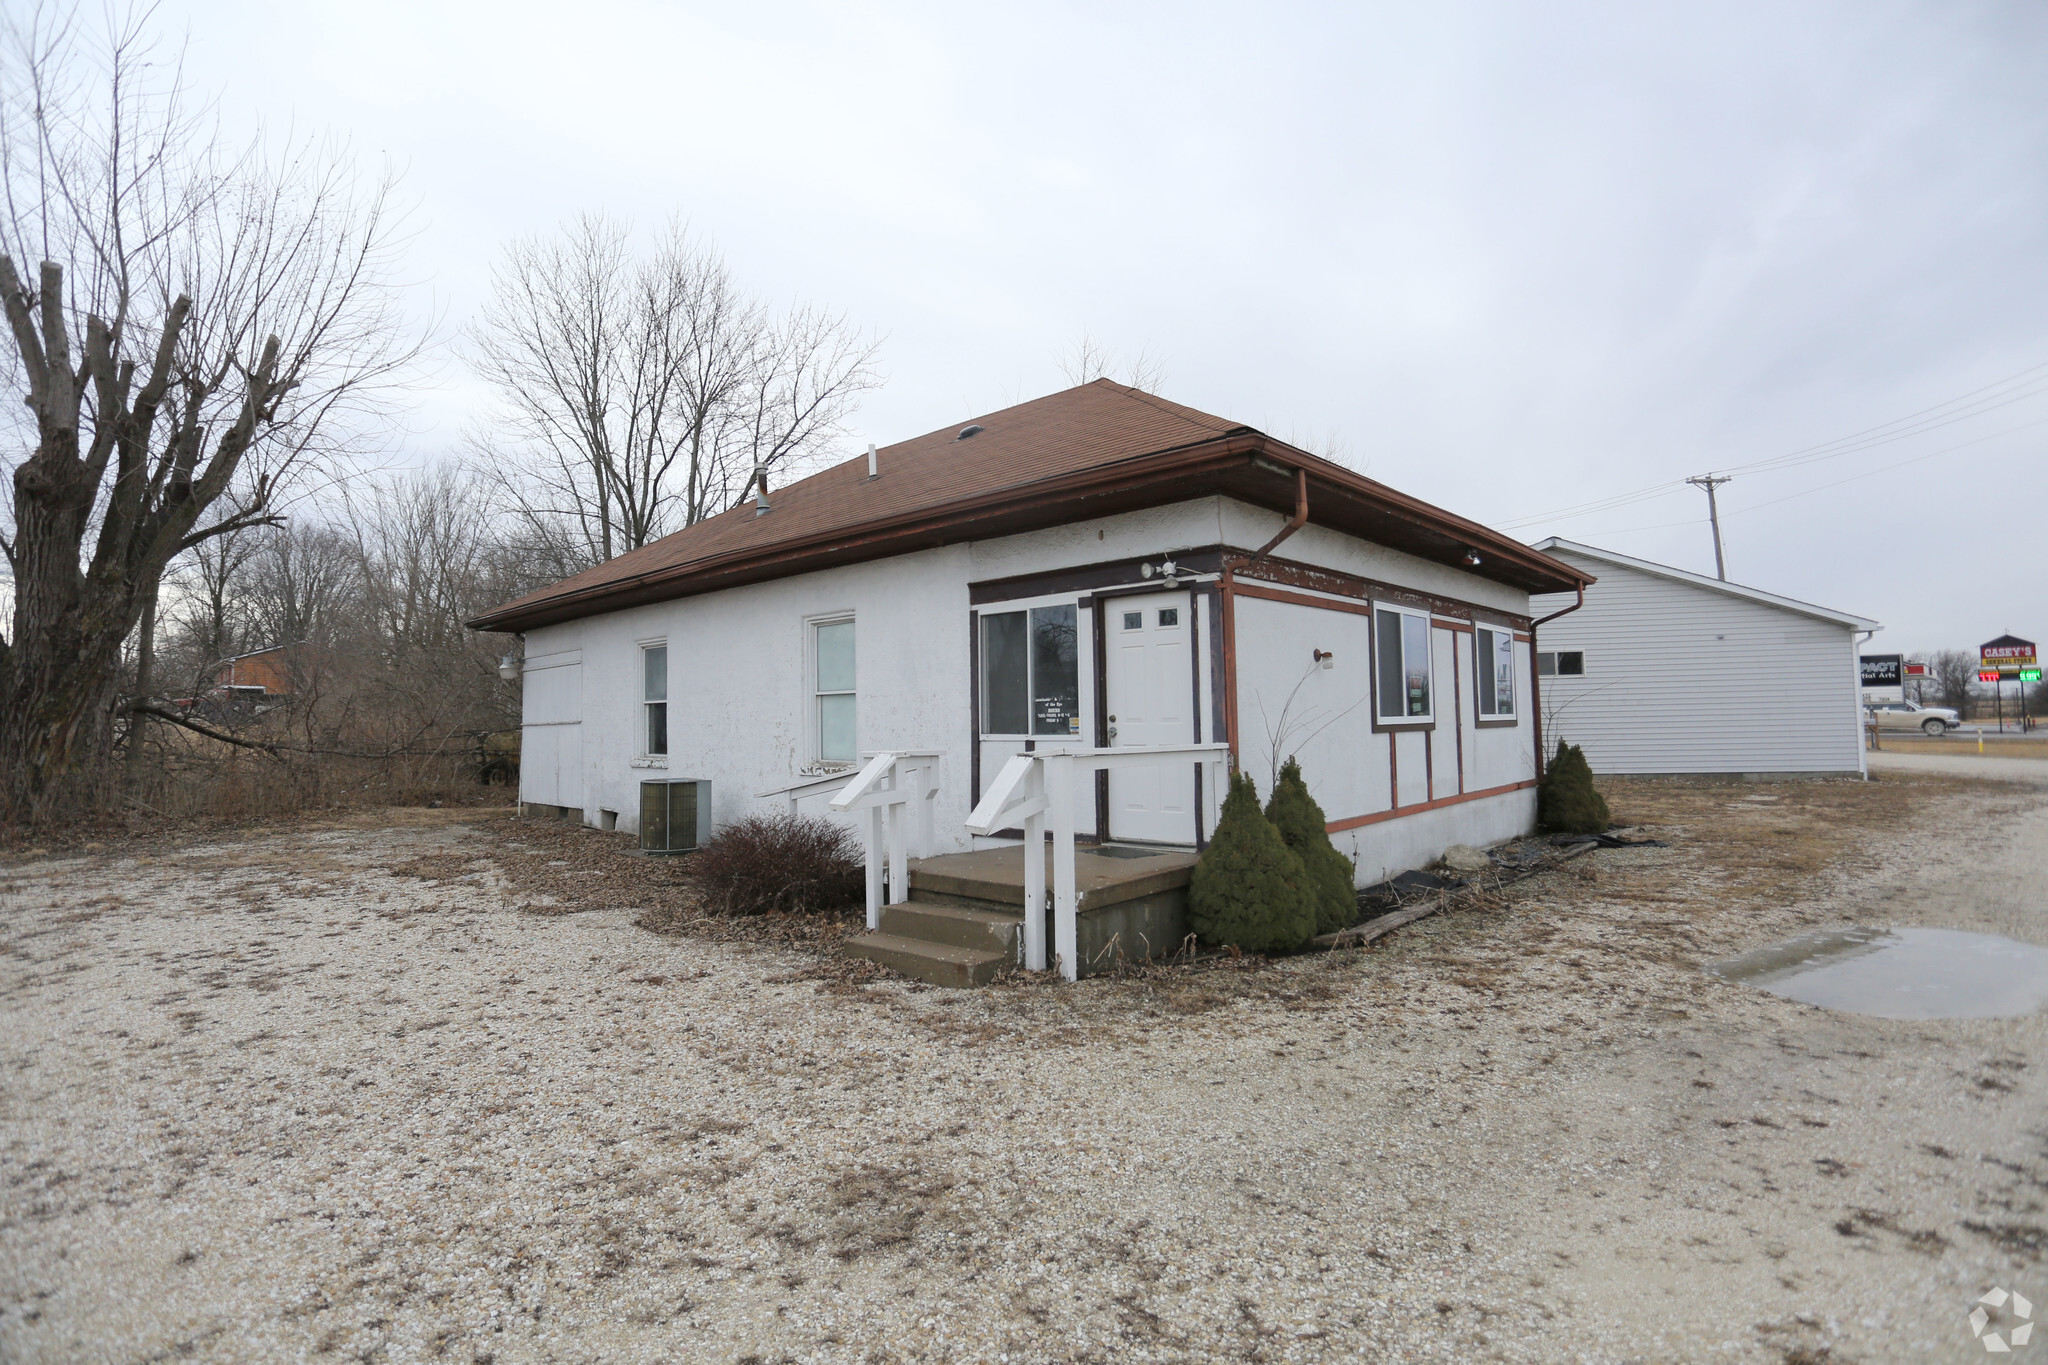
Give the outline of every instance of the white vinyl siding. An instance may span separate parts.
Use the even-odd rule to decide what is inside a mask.
[[[1584,652],[1584,675],[1547,674],[1541,677],[1540,703],[1546,748],[1562,741],[1581,745],[1595,773],[1858,772],[1862,765],[1855,632],[1846,625],[1558,549],[1550,552],[1599,578],[1586,592],[1584,607],[1538,628],[1537,647],[1543,653]],[[1572,605],[1572,594],[1532,598],[1531,613],[1537,618]]]

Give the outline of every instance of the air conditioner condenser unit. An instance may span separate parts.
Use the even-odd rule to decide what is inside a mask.
[[[661,780],[640,783],[640,812],[639,849],[646,854],[674,854],[695,851],[711,837],[712,783],[706,779]]]

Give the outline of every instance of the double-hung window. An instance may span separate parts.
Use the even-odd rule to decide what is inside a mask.
[[[1474,630],[1478,713],[1480,719],[1508,720],[1515,716],[1514,636],[1512,631],[1478,627]]]
[[[1081,731],[1078,692],[1077,608],[1074,603],[982,614],[980,651],[982,734],[1004,737],[1078,737]]]
[[[814,686],[813,699],[817,760],[824,763],[852,763],[856,760],[855,623],[851,619],[817,622],[813,627]]]
[[[665,645],[643,646],[643,704],[645,724],[645,755],[660,756],[668,754],[667,699],[667,651]]]
[[[1374,607],[1376,714],[1380,724],[1428,724],[1434,721],[1434,702],[1430,619],[1427,613],[1389,606]]]

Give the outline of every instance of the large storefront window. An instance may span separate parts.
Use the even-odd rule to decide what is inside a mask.
[[[1081,731],[1078,693],[1077,607],[1068,604],[983,615],[981,648],[982,732],[988,736],[1045,737],[1080,737]]]

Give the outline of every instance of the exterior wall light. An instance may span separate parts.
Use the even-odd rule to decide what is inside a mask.
[[[502,657],[498,669],[499,676],[504,680],[510,682],[515,682],[520,679],[522,670],[521,661],[512,656],[508,655]]]
[[[1463,558],[1463,563],[1468,567],[1477,567],[1483,562],[1477,550],[1468,549]]]

